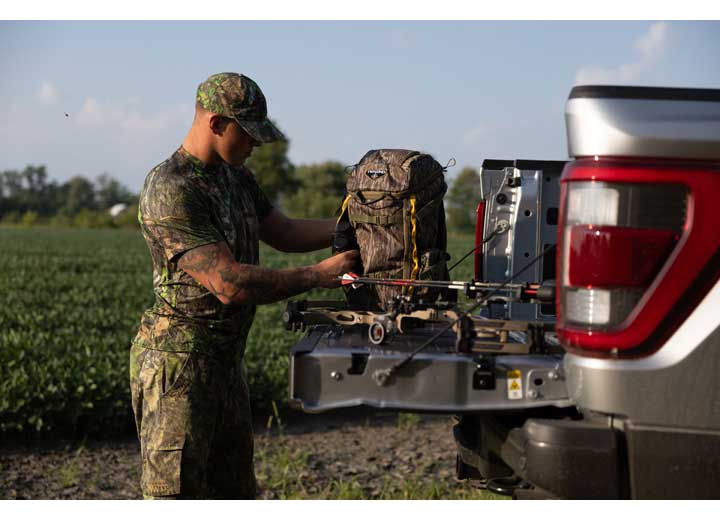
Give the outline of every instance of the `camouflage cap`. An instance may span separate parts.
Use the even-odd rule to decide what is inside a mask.
[[[265,97],[256,83],[246,76],[235,73],[219,73],[211,76],[198,86],[196,98],[197,103],[208,111],[233,119],[249,134],[260,143],[267,143],[285,139],[284,135],[267,117],[267,106]]]

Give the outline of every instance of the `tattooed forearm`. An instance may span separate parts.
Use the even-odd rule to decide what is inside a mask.
[[[222,283],[220,288],[215,288],[215,293],[221,300],[225,299],[235,303],[248,303],[263,304],[272,303],[301,293],[317,286],[320,277],[312,267],[276,270],[249,265],[236,264],[220,270],[219,273]]]
[[[287,269],[269,269],[254,265],[237,263],[226,243],[213,243],[190,250],[183,255],[178,262],[178,266],[192,277],[225,304],[238,304],[251,303],[262,304],[275,302],[319,286],[322,278],[321,273],[316,266]]]

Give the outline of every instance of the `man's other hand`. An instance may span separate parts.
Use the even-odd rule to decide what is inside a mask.
[[[352,271],[356,267],[357,263],[360,258],[358,250],[353,250],[335,255],[320,262],[315,266],[316,272],[320,275],[318,285],[324,288],[336,288],[341,286],[341,281],[339,277],[348,272]]]

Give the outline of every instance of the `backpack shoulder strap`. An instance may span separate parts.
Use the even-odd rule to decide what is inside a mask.
[[[336,222],[336,225],[340,223],[340,222],[343,218],[348,210],[348,205],[352,196],[351,194],[348,194],[345,198],[342,204],[340,211],[340,213]]]

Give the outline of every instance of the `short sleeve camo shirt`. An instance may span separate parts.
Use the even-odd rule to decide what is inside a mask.
[[[258,224],[272,211],[272,206],[248,169],[235,167],[225,164],[210,168],[181,147],[168,159],[153,169],[147,176],[140,198],[138,219],[153,261],[153,288],[156,302],[142,315],[140,329],[133,343],[146,348],[169,351],[216,353],[242,350],[255,313],[255,305],[224,305],[216,297],[176,265],[184,252],[203,245],[225,241],[239,263],[259,264]]]

